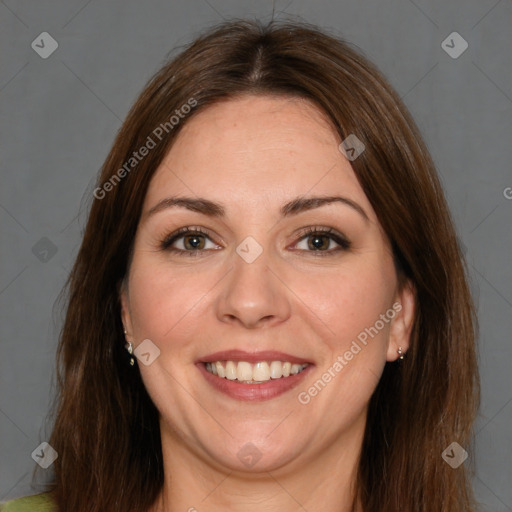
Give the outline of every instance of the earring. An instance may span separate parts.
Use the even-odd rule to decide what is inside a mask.
[[[131,356],[133,353],[133,345],[130,341],[125,344],[125,348]],[[135,363],[135,361],[133,357],[130,357],[129,363],[132,367]],[[125,329],[124,331],[125,337],[127,333]]]
[[[127,350],[130,355],[133,353],[133,346],[131,342],[127,342],[125,345],[126,350]],[[132,367],[134,365],[135,361],[133,357],[130,357],[130,359],[129,363]]]
[[[397,352],[399,355],[399,359],[402,360],[404,359],[404,354],[401,347],[400,346],[397,350]]]

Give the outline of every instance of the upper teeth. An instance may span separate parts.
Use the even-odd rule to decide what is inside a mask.
[[[283,377],[296,374],[302,371],[309,364],[293,364],[289,362],[273,361],[269,363],[265,361],[252,364],[248,362],[242,361],[237,362],[233,361],[218,361],[206,363],[206,370],[222,378],[226,378],[230,380],[237,380],[250,383],[263,382]]]

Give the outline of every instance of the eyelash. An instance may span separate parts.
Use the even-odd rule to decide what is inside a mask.
[[[297,243],[313,235],[327,236],[339,245],[339,247],[325,251],[310,251],[299,249],[301,251],[313,253],[316,256],[331,256],[340,251],[345,251],[351,248],[351,242],[332,228],[327,228],[315,226],[303,229],[299,234],[299,239]],[[197,227],[187,227],[182,228],[168,236],[161,242],[161,249],[167,251],[174,253],[180,256],[196,257],[208,249],[203,249],[191,251],[187,251],[171,247],[172,244],[186,235],[199,235],[207,237],[211,240],[210,234],[202,229]]]

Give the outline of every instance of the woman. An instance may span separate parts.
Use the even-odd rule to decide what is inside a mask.
[[[29,501],[32,510],[108,511],[243,510],[429,511],[458,512],[475,510],[465,464],[448,464],[442,454],[454,441],[450,455],[464,460],[453,446],[468,447],[479,398],[474,341],[475,316],[454,229],[432,161],[411,118],[395,92],[372,65],[344,43],[308,25],[228,22],[199,38],[154,77],[128,114],[101,172],[83,241],[69,280],[69,304],[59,347],[60,377],[55,426],[49,442],[57,452],[54,483],[41,508]],[[6,506],[5,510],[21,510],[23,499]]]

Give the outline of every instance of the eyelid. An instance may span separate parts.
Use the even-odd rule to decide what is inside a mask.
[[[294,235],[296,239],[292,245],[296,245],[304,239],[311,235],[318,234],[328,236],[340,247],[326,251],[308,251],[297,249],[300,251],[317,255],[328,255],[341,250],[348,250],[351,246],[351,242],[341,233],[331,227],[319,226],[308,226],[297,231]],[[196,226],[185,226],[180,228],[164,238],[160,245],[163,250],[171,251],[179,254],[196,255],[213,249],[202,249],[195,251],[185,251],[180,249],[172,248],[171,245],[177,240],[187,235],[199,234],[208,238],[217,245],[219,245],[215,240],[215,238],[208,229]]]
[[[348,250],[352,245],[349,239],[343,234],[332,227],[318,226],[308,226],[310,227],[303,228],[294,234],[299,238],[294,243],[294,245],[298,243],[307,237],[316,234],[327,235],[339,245],[341,250],[342,249]],[[336,251],[336,249],[332,250],[326,251],[304,251],[319,254],[328,254],[332,253]]]
[[[164,237],[160,245],[162,249],[166,250],[170,250],[170,246],[178,239],[184,236],[191,234],[199,234],[203,235],[213,241],[218,245],[213,238],[215,238],[209,230],[196,226],[185,226]],[[200,252],[198,251],[183,251],[186,252]],[[176,251],[181,252],[178,248]]]

